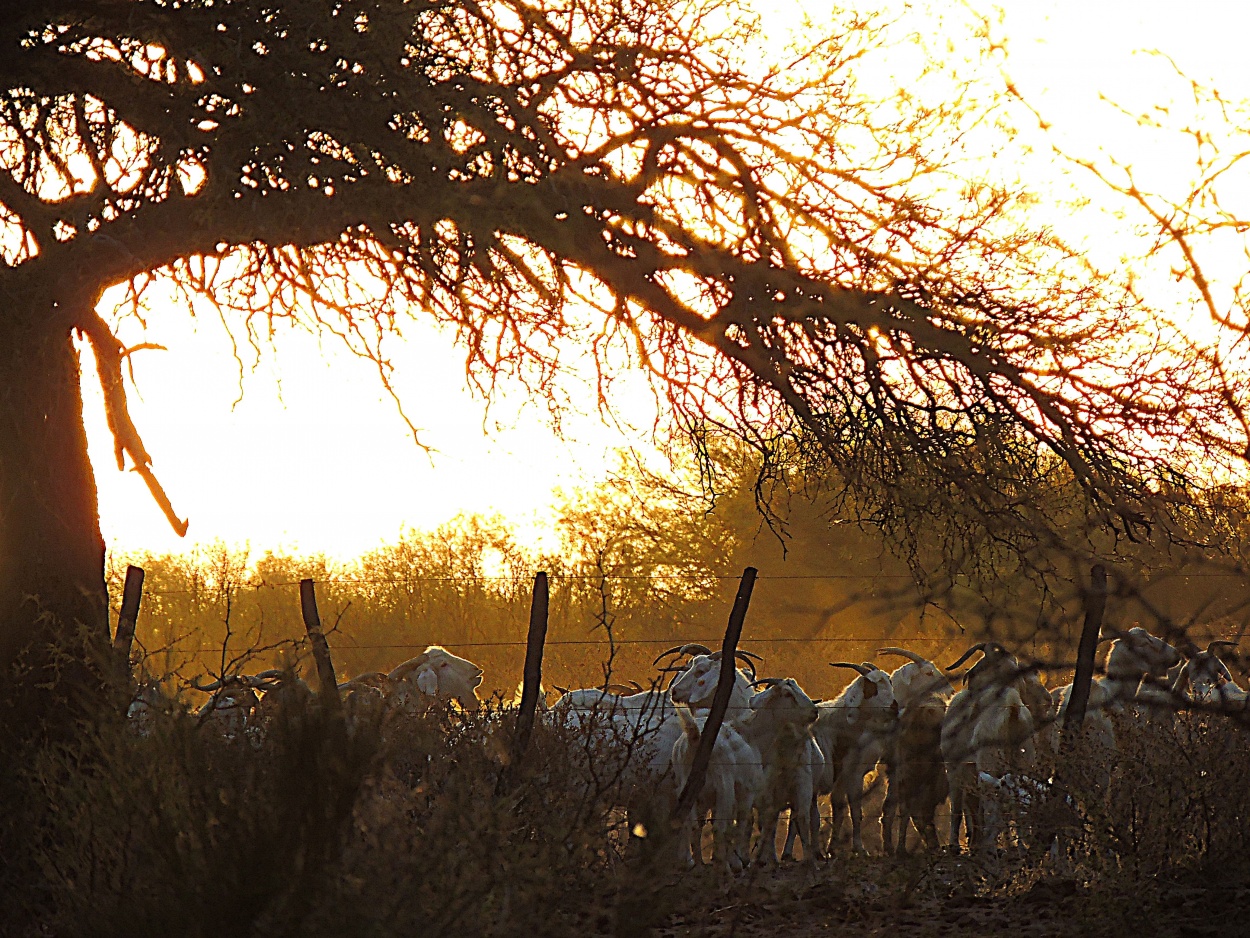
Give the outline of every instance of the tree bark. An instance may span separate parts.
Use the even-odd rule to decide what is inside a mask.
[[[81,395],[79,359],[68,330],[24,326],[0,330],[0,697],[8,710],[0,719],[8,724],[24,715],[58,719],[53,700],[66,701],[78,692],[100,687],[98,677],[109,642],[103,537],[100,530],[96,486],[88,456]]]

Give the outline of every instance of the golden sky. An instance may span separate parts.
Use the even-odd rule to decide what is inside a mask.
[[[153,318],[147,334],[128,319],[118,335],[124,343],[159,342],[169,349],[135,354],[131,411],[178,513],[191,521],[186,539],[174,536],[137,474],[116,472],[94,376],[85,375],[87,429],[99,486],[102,526],[111,549],[168,551],[214,541],[349,557],[395,537],[404,526],[430,528],[463,512],[497,512],[514,521],[532,544],[549,535],[555,489],[591,485],[613,466],[613,450],[626,444],[645,448],[655,406],[638,379],[625,378],[614,401],[625,426],[607,427],[593,409],[565,415],[562,437],[552,429],[545,406],[513,393],[497,401],[487,419],[484,404],[465,387],[462,352],[433,327],[412,329],[392,346],[397,386],[408,413],[433,453],[417,448],[369,364],[353,358],[333,341],[294,333],[277,337],[278,356],[267,354],[240,379],[227,335],[211,315],[171,310]],[[1250,16],[1241,3],[1193,0],[1185,4],[1107,0],[1015,0],[1002,4],[1010,74],[1071,147],[1119,149],[1126,131],[1098,101],[1098,93],[1135,104],[1160,99],[1177,88],[1163,83],[1161,66],[1135,50],[1163,49],[1194,77],[1210,79],[1230,96],[1250,98],[1250,74],[1245,67],[1243,46]],[[817,21],[829,2],[758,3],[773,38],[803,12]],[[1185,167],[1186,154],[1156,146],[1138,155],[1144,169],[1163,175]],[[593,394],[573,380],[572,398],[593,401]]]

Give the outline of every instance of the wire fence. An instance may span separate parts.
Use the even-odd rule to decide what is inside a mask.
[[[526,583],[532,580],[533,573],[483,575],[485,574],[410,575],[387,577],[335,577],[315,578],[318,585],[364,586],[373,585],[415,585],[423,583],[467,582],[472,583]],[[548,573],[549,580],[558,581],[611,582],[620,581],[682,582],[737,581],[742,574],[705,572],[630,574],[606,573],[556,573]],[[908,573],[879,573],[840,574],[758,574],[757,581],[828,581],[835,582],[858,581],[915,581],[915,575]],[[145,589],[145,595],[184,595],[228,589],[237,590],[273,589],[299,587],[300,580],[262,580],[256,581],[242,580],[228,585],[208,584],[198,588]],[[1208,572],[1171,574],[1165,581],[1193,579],[1220,579],[1237,581],[1242,585],[1250,585],[1250,574]]]

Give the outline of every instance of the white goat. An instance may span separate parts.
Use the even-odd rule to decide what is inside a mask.
[[[1173,702],[1169,687],[1165,684],[1169,670],[1178,666],[1183,658],[1181,652],[1161,638],[1153,635],[1139,625],[1135,625],[1112,642],[1106,661],[1106,683],[1114,698],[1122,706],[1135,703],[1141,705],[1133,709],[1140,715],[1144,709],[1147,717],[1152,709],[1160,707],[1171,708]]]
[[[859,853],[865,852],[862,840],[862,802],[864,794],[864,778],[883,758],[897,722],[898,710],[889,675],[871,662],[856,665],[839,661],[830,666],[854,669],[859,675],[833,700],[819,703],[814,735],[826,759],[816,793],[829,795],[833,815],[830,848],[840,824],[842,805],[848,805],[852,827],[852,849]]]
[[[1172,688],[1174,696],[1178,702],[1217,705],[1223,709],[1235,711],[1246,709],[1247,693],[1235,683],[1229,670],[1220,658],[1218,649],[1222,647],[1236,648],[1237,642],[1217,640],[1209,643],[1206,650],[1196,653],[1184,664]]]
[[[441,646],[434,645],[428,647],[419,655],[400,664],[388,674],[388,679],[399,683],[393,692],[403,698],[411,695],[416,699],[425,696],[445,701],[456,700],[465,711],[475,711],[481,706],[475,690],[482,682],[482,669],[472,662],[457,656]]]
[[[910,660],[890,673],[891,686],[901,714],[913,700],[926,699],[933,695],[949,700],[954,693],[954,689],[945,673],[933,662],[914,652],[896,647],[878,648],[878,654],[903,657]]]
[[[816,786],[824,770],[824,757],[811,732],[818,715],[817,706],[793,679],[768,678],[758,681],[766,687],[750,699],[750,715],[738,724],[738,730],[755,751],[763,771],[761,787],[755,797],[761,835],[756,857],[767,865],[776,865],[776,834],[780,812],[790,808],[790,823],[785,850],[786,857],[792,856],[795,834],[802,840],[805,860],[812,864],[822,854],[819,845],[819,815],[816,802]]]
[[[673,704],[696,713],[704,712],[712,706],[721,668],[721,653],[708,651],[702,646],[685,646],[683,650],[694,648],[703,652],[693,657],[685,668],[673,668],[680,672],[671,685],[668,693]],[[754,690],[751,680],[741,669],[735,669],[734,680],[723,724],[738,732],[741,723],[752,713],[751,700]],[[663,746],[668,742],[670,758],[676,758],[674,746],[669,740],[676,721],[677,734],[689,733],[679,718],[660,724],[655,733],[657,754],[663,755]],[[756,752],[749,761],[750,767],[743,764],[740,769],[739,785],[750,785],[753,801],[761,771],[760,758]],[[742,864],[748,856],[750,828],[748,807],[746,828],[737,828],[734,865]],[[662,766],[657,759],[652,766],[653,775],[661,775],[669,767],[666,761]],[[670,796],[676,798],[685,782],[674,772],[675,787]],[[692,846],[697,852],[700,838],[697,829],[690,833],[694,840]],[[704,813],[712,805],[704,805]],[[751,665],[750,658],[744,658],[747,664]]]
[[[998,642],[988,641],[971,646],[948,670],[956,669],[978,651],[983,657],[964,675],[965,687],[951,700],[942,724],[941,747],[947,770],[951,800],[950,845],[958,846],[961,827],[966,820],[969,846],[982,842],[978,835],[981,787],[978,776],[982,771],[997,777],[1010,770],[1032,769],[1036,754],[1032,738],[1036,730],[1036,722],[1023,694],[1039,697],[1038,708],[1048,713],[1054,705],[1048,692],[1043,704],[1036,689],[1041,686],[1035,675],[1022,669],[1017,659]]]
[[[710,810],[713,817],[714,859],[735,871],[742,869],[748,851],[752,811],[756,794],[761,789],[763,776],[758,752],[745,740],[731,721],[726,720],[722,724],[715,740],[702,789],[695,799],[687,816],[683,819],[684,829],[679,841],[679,857],[688,867],[702,861],[699,820]],[[675,686],[670,691],[681,731],[670,752],[676,792],[681,792],[689,782],[694,758],[707,718],[706,714],[697,716],[692,713],[682,691]]]
[[[1118,751],[1114,724],[1108,714],[1117,704],[1113,690],[1104,679],[1095,677],[1091,681],[1085,716],[1081,728],[1082,735],[1111,752]],[[1056,716],[1040,735],[1052,755],[1058,754],[1064,723],[1066,718],[1073,685],[1069,683],[1051,691]]]

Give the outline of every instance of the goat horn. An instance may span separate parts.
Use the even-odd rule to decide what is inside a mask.
[[[751,686],[760,686],[762,685],[770,687],[784,680],[779,678],[765,677],[751,682]]]
[[[660,653],[653,661],[653,665],[658,665],[659,661],[667,656],[676,654],[680,652],[683,646],[674,646],[674,647]]]
[[[739,651],[735,651],[735,658],[741,662],[750,672],[753,678],[756,674],[756,669],[752,659],[753,657],[762,661],[758,656],[753,656],[748,653]]]
[[[829,665],[835,668],[848,668],[856,671],[861,675],[866,677],[872,670],[863,666],[848,662],[830,662]]]
[[[1219,654],[1214,650],[1219,646],[1234,648],[1238,647],[1238,642],[1226,640],[1213,640],[1208,645],[1206,651],[1210,654]]]
[[[630,680],[628,683],[634,691],[636,693],[641,693],[645,690],[640,683],[635,680]]]
[[[429,653],[427,651],[396,666],[387,676],[393,680],[399,680],[404,678],[408,674],[415,670],[429,660]]]
[[[632,690],[632,688],[625,684],[612,682],[604,685],[603,689],[605,693],[614,693],[627,692]]]
[[[569,688],[558,685],[553,685],[554,689],[556,689],[562,696],[569,694]]]
[[[959,667],[974,654],[977,652],[984,652],[989,643],[985,642],[981,642],[972,646],[956,661],[945,669],[949,671]]]
[[[667,656],[677,654],[683,655],[690,654],[711,654],[711,650],[705,646],[697,643],[686,643],[686,644],[675,646],[659,654],[653,661],[653,665],[657,665],[661,659]]]
[[[928,660],[917,653],[904,649],[896,647],[885,647],[878,649],[878,654],[898,656],[907,658],[913,662],[921,665],[929,663]]]
[[[762,663],[764,659],[760,655],[744,650],[739,649],[734,653],[737,655],[752,659]]]
[[[190,683],[196,689],[206,693],[211,693],[222,688],[225,682],[221,678],[215,681],[207,684],[201,683],[199,678],[193,678]]]

